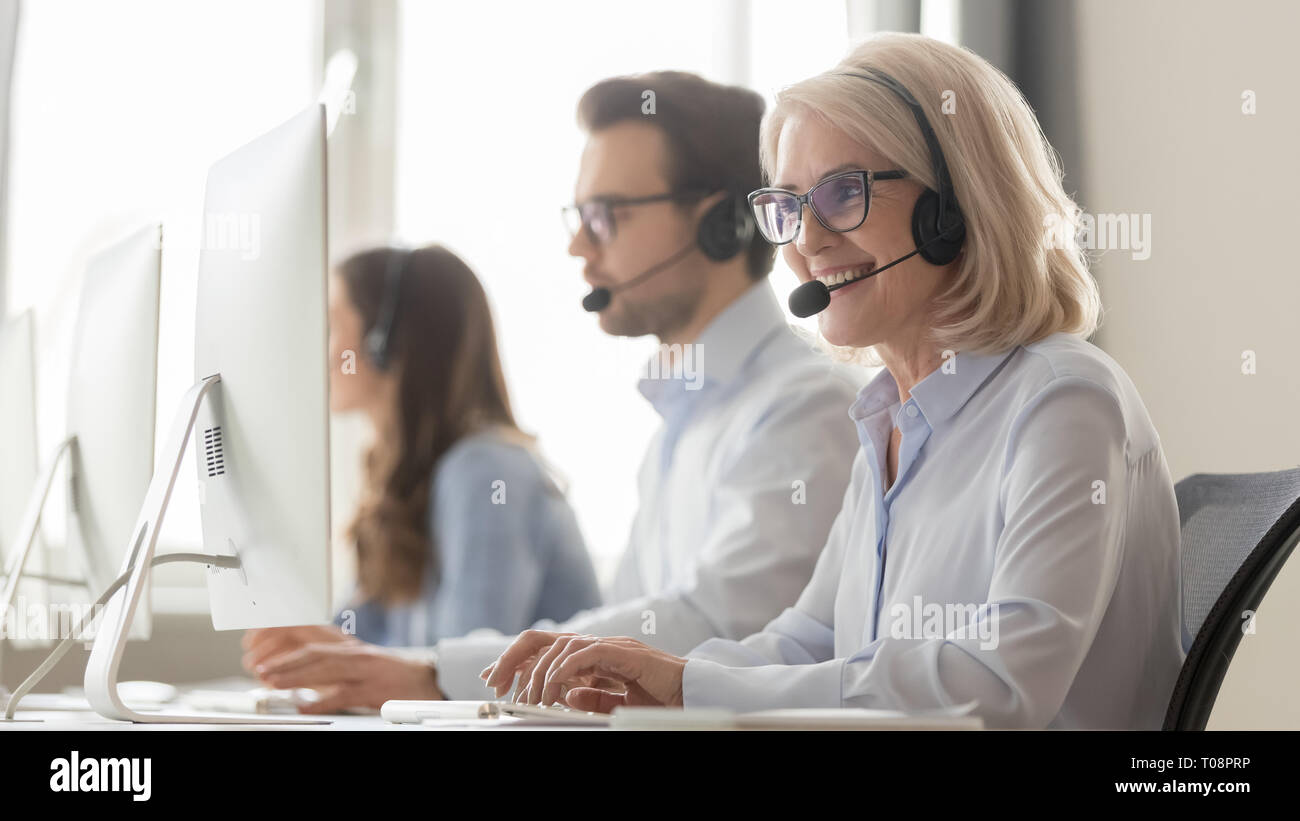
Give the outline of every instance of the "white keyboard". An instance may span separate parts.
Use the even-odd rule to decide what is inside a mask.
[[[405,724],[417,724],[430,721],[477,722],[481,720],[506,720],[512,723],[559,726],[564,725],[608,726],[610,719],[608,715],[579,711],[560,706],[546,707],[535,705],[490,701],[423,701],[393,700],[385,703],[379,712],[388,723]]]
[[[501,703],[498,709],[502,716],[526,720],[534,723],[571,724],[609,726],[611,718],[606,714],[581,711],[557,705],[547,706],[527,704]]]

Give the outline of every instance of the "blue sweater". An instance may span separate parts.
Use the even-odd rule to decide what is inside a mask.
[[[530,450],[486,432],[463,438],[449,449],[438,463],[431,491],[430,529],[435,536],[430,545],[431,562],[417,600],[391,608],[371,599],[343,609],[335,621],[346,626],[350,610],[355,616],[356,636],[364,641],[387,646],[429,646],[443,638],[460,636],[479,628],[493,628],[504,633],[517,633],[540,619],[561,620],[601,602],[595,574],[573,511]],[[433,562],[437,563],[440,579],[434,584]]]

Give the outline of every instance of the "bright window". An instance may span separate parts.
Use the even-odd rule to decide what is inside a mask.
[[[84,0],[45,0],[22,5],[13,90],[11,124],[8,295],[13,312],[35,305],[38,312],[38,418],[41,459],[44,464],[63,434],[67,367],[81,274],[88,256],[153,219],[165,224],[158,385],[159,447],[182,393],[193,381],[194,298],[204,178],[212,162],[296,112],[315,99],[316,3],[309,1],[181,3],[152,0],[107,3]],[[195,484],[181,479],[161,536],[170,547],[198,545],[200,538]],[[61,497],[47,509],[47,533],[57,543],[63,527]],[[200,579],[200,569],[176,566],[158,571],[156,579]],[[194,467],[187,464],[180,476],[194,477]]]

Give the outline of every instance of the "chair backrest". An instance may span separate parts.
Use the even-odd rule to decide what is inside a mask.
[[[1300,468],[1268,473],[1246,474],[1196,474],[1175,485],[1181,524],[1182,612],[1183,645],[1188,654],[1176,683],[1164,724],[1165,729],[1204,729],[1232,655],[1241,639],[1245,611],[1255,609],[1300,537]]]

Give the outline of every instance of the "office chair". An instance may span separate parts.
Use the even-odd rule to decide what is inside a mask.
[[[1165,730],[1204,730],[1230,662],[1243,636],[1244,611],[1254,611],[1300,539],[1300,468],[1267,473],[1245,474],[1195,474],[1177,483],[1175,490],[1179,509],[1182,540],[1183,645],[1187,655],[1174,688],[1163,726]]]

